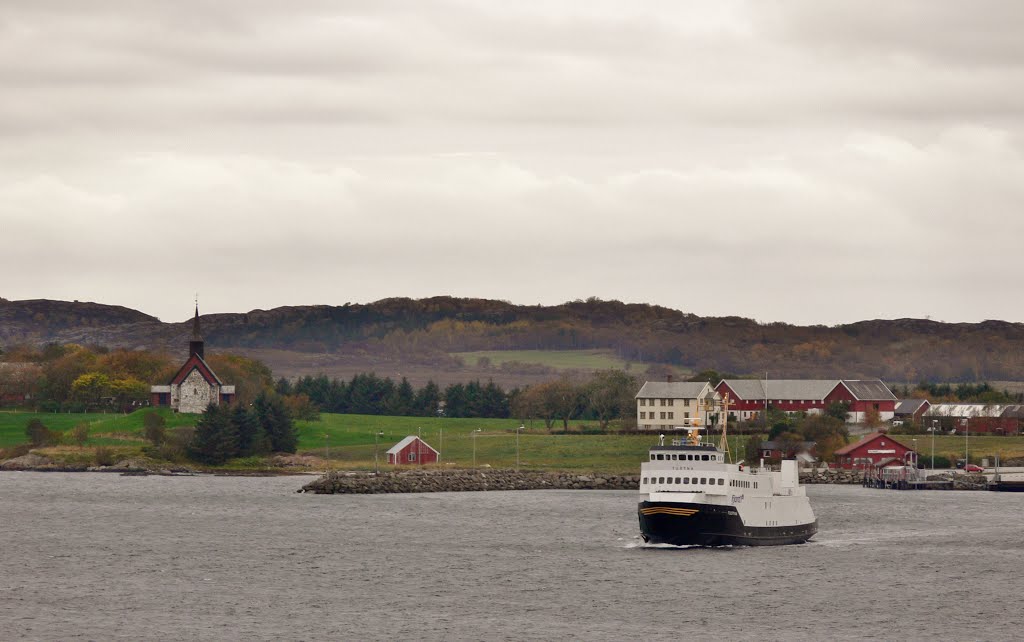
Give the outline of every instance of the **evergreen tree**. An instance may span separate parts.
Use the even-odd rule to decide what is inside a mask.
[[[416,393],[413,405],[413,413],[417,416],[436,416],[441,398],[440,390],[436,383],[432,381],[428,381],[428,383]]]
[[[232,421],[232,410],[226,406],[215,406],[211,404],[206,409],[197,423],[195,432],[188,448],[189,457],[200,462],[215,465],[223,463],[228,459],[238,455],[238,435],[235,425]]]
[[[231,414],[231,419],[238,438],[238,456],[247,456],[269,453],[269,444],[265,434],[256,416],[242,405],[236,405]]]
[[[298,432],[281,398],[274,395],[261,393],[254,402],[253,406],[259,423],[267,437],[272,451],[293,453],[297,451]]]

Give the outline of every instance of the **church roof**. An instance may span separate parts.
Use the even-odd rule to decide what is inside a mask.
[[[175,375],[170,382],[172,385],[181,383],[193,369],[197,369],[206,381],[219,385],[223,385],[223,383],[204,359],[196,354],[192,354]]]

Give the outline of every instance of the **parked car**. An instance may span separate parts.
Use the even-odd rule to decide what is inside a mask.
[[[974,464],[966,464],[963,469],[967,472],[982,472],[985,470],[981,466]]]

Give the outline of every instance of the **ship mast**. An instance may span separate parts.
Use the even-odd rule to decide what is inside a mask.
[[[718,449],[721,450],[726,454],[729,463],[733,463],[727,435],[728,415],[728,409],[731,404],[728,391],[726,392],[720,404],[721,410],[721,421],[722,431]]]

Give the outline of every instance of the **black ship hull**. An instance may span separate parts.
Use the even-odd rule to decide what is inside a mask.
[[[735,545],[782,545],[804,543],[817,532],[817,521],[799,525],[762,527],[744,525],[735,507],[690,503],[660,502],[641,501],[638,510],[641,533],[645,542],[657,544],[714,546]]]
[[[1006,492],[1024,492],[1024,481],[998,481],[996,482],[990,482],[987,488],[991,491]]]

